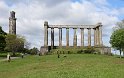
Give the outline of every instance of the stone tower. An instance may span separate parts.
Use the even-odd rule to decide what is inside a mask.
[[[10,12],[9,23],[9,34],[13,34],[16,35],[16,23],[15,12],[13,11]]]

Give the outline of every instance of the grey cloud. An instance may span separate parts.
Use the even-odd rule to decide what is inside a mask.
[[[56,6],[64,2],[71,1],[69,0],[41,0],[43,1],[39,0],[38,1],[45,4],[47,8],[48,7]]]
[[[5,0],[5,1],[8,5],[12,5],[16,4],[23,3],[27,5],[31,5],[33,3],[37,2],[41,4],[43,4],[47,7],[50,7],[59,5],[60,3],[69,1],[71,0]]]
[[[97,12],[98,7],[93,3],[89,1],[88,3],[86,2],[80,3],[74,2],[76,3],[71,2],[71,0],[10,0],[5,0],[9,2],[13,5],[8,9],[4,9],[6,14],[1,18],[0,19],[1,20],[4,18],[6,18],[6,20],[4,23],[7,25],[9,14],[9,10],[13,10],[16,11],[17,23],[17,33],[25,36],[28,41],[32,43],[32,46],[40,47],[42,45],[43,47],[44,43],[44,28],[43,23],[46,19],[49,23],[50,24],[95,24],[100,21],[98,20],[100,19],[101,23],[102,21],[104,25],[103,28],[103,34],[104,40],[106,37],[106,39],[110,37],[111,28],[113,27],[113,23],[117,21],[118,21],[118,17],[116,13],[119,13],[115,11],[115,12],[114,16],[110,16],[109,17],[108,12],[110,10],[108,7],[104,8],[106,12],[104,12],[100,15],[102,15],[102,19],[101,20],[99,16],[100,12]],[[63,45],[66,45],[66,33],[64,29],[63,34]],[[54,44],[58,45],[58,30],[56,31],[55,29],[55,39],[56,43]],[[71,31],[70,35],[70,44],[71,46],[73,43],[73,36],[73,31]],[[79,36],[78,39],[78,45],[80,45],[80,38]],[[50,44],[50,34],[51,34],[49,30],[49,46]],[[85,45],[87,42],[87,37],[85,39]],[[88,31],[84,31],[86,32],[85,36],[87,36],[87,32]],[[78,35],[80,36],[80,32],[77,33],[79,33]],[[3,14],[4,14],[3,12],[0,16]],[[5,27],[6,29],[9,27]],[[2,10],[1,7],[0,10]],[[83,0],[85,1],[87,0]]]

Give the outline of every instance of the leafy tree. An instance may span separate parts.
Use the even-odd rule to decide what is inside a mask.
[[[29,49],[31,45],[31,43],[27,42],[26,41],[24,45],[25,47],[25,48],[29,50]]]
[[[124,47],[124,28],[120,29],[118,29],[113,32],[110,38],[110,43],[114,49],[116,49],[120,51],[120,59],[121,57],[121,52],[123,51]],[[123,52],[123,54],[124,54],[124,53]]]
[[[30,54],[30,49],[24,48],[23,50],[23,54],[24,53]]]
[[[8,51],[11,51],[15,57],[15,52],[23,51],[24,47],[24,43],[25,41],[24,37],[14,35],[10,34],[7,35],[5,41],[6,39],[6,48],[4,48]]]
[[[116,25],[113,29],[115,31],[119,29],[120,29],[124,28],[124,20],[120,21],[122,22],[117,22]]]
[[[0,27],[0,51],[3,51],[6,45],[5,38],[7,34],[5,34],[7,33],[3,31],[1,25]]]
[[[33,55],[37,54],[38,50],[38,49],[34,47],[34,48],[30,50],[32,51],[30,51],[32,55]]]

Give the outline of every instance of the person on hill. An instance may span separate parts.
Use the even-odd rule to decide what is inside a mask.
[[[7,55],[7,61],[10,62],[11,61],[11,57],[9,53]]]
[[[24,54],[22,52],[21,55],[22,59],[24,56]]]

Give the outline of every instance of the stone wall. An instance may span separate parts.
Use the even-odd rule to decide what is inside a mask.
[[[99,50],[101,54],[111,54],[111,47],[104,46],[102,47],[94,47]]]
[[[104,46],[102,47],[94,47],[96,51],[98,51],[102,54],[111,54],[111,47]],[[46,52],[50,52],[51,48],[52,50],[51,46],[48,46],[48,48],[45,48],[43,45],[40,50],[40,53],[43,55],[48,53]],[[58,46],[54,46],[54,49],[58,49],[60,47]],[[63,46],[61,47],[66,49],[68,47],[65,46]],[[73,46],[69,46],[69,48],[75,48]],[[77,48],[82,48],[79,46],[77,46]],[[89,46],[85,46],[84,48],[88,47]],[[93,46],[92,45],[92,47],[93,47]]]
[[[47,54],[48,50],[49,49],[43,46],[41,46],[40,50],[40,54],[43,55]]]

